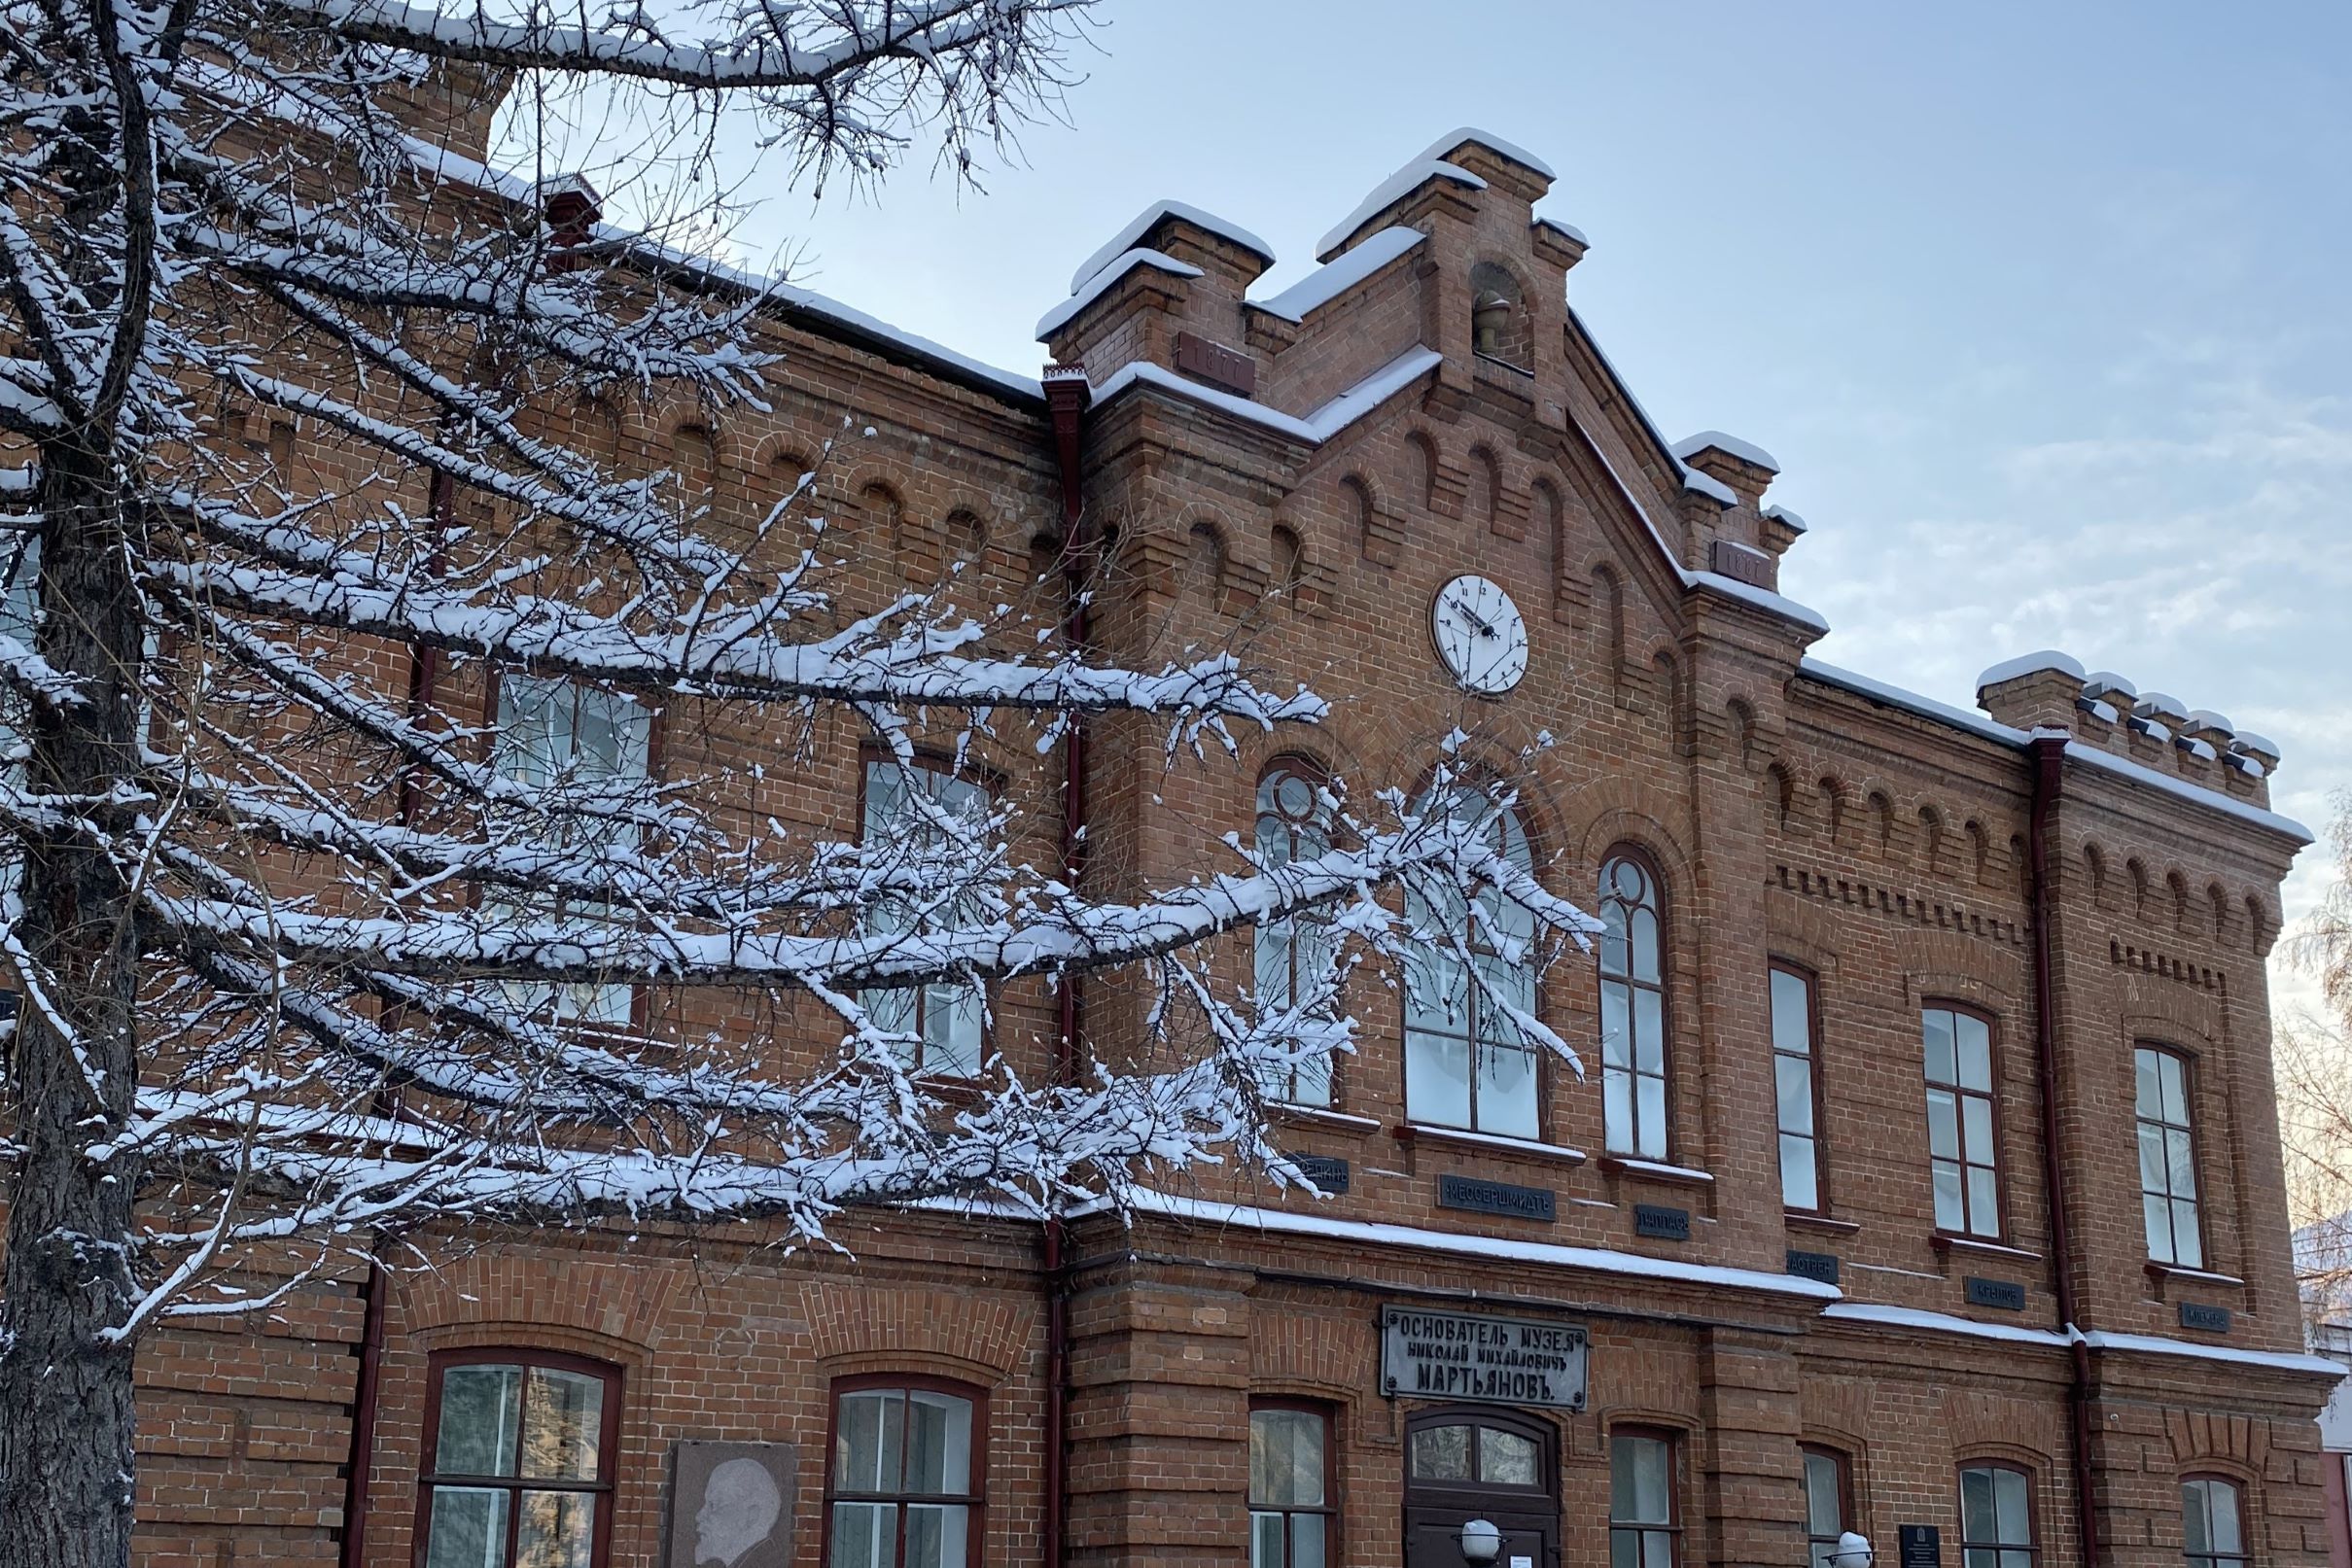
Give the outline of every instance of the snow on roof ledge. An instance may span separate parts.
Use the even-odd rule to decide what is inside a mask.
[[[1764,508],[1763,515],[1777,521],[1795,533],[1802,535],[1808,531],[1808,526],[1804,517],[1792,509],[1776,504]]]
[[[1267,299],[1245,301],[1250,306],[1294,323],[1303,322],[1305,317],[1421,244],[1425,237],[1420,230],[1406,226],[1391,226],[1373,234],[1352,249]]]
[[[1431,157],[1412,161],[1380,184],[1347,218],[1318,240],[1316,253],[1318,261],[1328,259],[1371,218],[1431,179],[1440,179],[1473,190],[1485,190],[1486,180],[1455,164]]]
[[[1590,247],[1590,241],[1585,232],[1577,226],[1556,218],[1540,215],[1533,220],[1531,226],[1552,229],[1565,236],[1580,246]]]
[[[1421,160],[1450,160],[1450,156],[1465,145],[1476,144],[1529,168],[1549,181],[1559,178],[1551,165],[1523,147],[1480,129],[1465,126],[1457,128],[1436,140],[1421,156]]]
[[[1730,487],[1708,474],[1684,463],[1680,465],[1685,489],[1704,495],[1727,507],[1737,507],[1739,498]]]
[[[1074,295],[1090,278],[1132,248],[1163,219],[1173,217],[1190,223],[1257,255],[1271,264],[1278,259],[1270,244],[1252,232],[1193,205],[1173,199],[1163,199],[1148,206],[1080,265],[1071,278],[1071,289]]]
[[[2000,662],[1984,670],[1978,678],[1976,689],[1980,693],[1993,686],[2044,671],[2057,671],[2079,682],[2087,679],[2087,673],[2081,663],[2057,649],[2044,649]]]
[[[1733,457],[1775,474],[1781,471],[1777,460],[1762,447],[1719,431],[1708,430],[1697,433],[1672,445],[1669,451],[1678,459],[1686,461],[1711,446]]]
[[[1183,279],[1203,276],[1201,269],[1153,249],[1140,248],[1126,251],[1090,276],[1071,297],[1050,310],[1036,323],[1036,335],[1041,341],[1048,338],[1127,275],[1140,267],[1149,267]]]
[[[2136,700],[2139,693],[2136,684],[2121,675],[2110,671],[2090,672],[2085,679],[2085,695],[2104,696],[2111,692],[2120,693]]]

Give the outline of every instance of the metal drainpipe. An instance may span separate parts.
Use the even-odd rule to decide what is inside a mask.
[[[364,1568],[366,1523],[370,1500],[370,1472],[378,1412],[389,1277],[379,1262],[370,1259],[365,1286],[363,1330],[354,1404],[339,1558],[340,1568]],[[437,648],[411,645],[407,711],[411,719],[430,712],[436,700],[440,658]],[[440,538],[446,540],[454,519],[454,482],[448,473],[436,469],[430,482],[430,510]],[[403,770],[395,815],[402,825],[412,825],[424,802],[415,770]],[[385,1119],[398,1114],[397,1096],[386,1090],[375,1097],[370,1112]],[[428,575],[438,576],[443,566],[439,542],[428,558]]]
[[[1088,573],[1080,461],[1083,417],[1092,396],[1082,365],[1049,366],[1042,381],[1050,412],[1063,502],[1062,561],[1066,597],[1065,640],[1069,652],[1080,652],[1086,645]],[[1066,1231],[1057,1217],[1046,1222],[1043,1237],[1048,1343],[1045,1379],[1044,1509],[1041,1560],[1045,1568],[1062,1568],[1067,1499],[1067,1396],[1069,1358]],[[1064,885],[1075,888],[1085,857],[1087,727],[1082,717],[1073,715],[1065,737],[1062,809],[1062,847]],[[1076,977],[1066,970],[1056,980],[1056,1035],[1053,1045],[1052,1077],[1056,1084],[1070,1083],[1075,1071],[1080,1008]]]
[[[2092,1377],[2089,1349],[2081,1338],[2060,1150],[2052,926],[2054,894],[2051,884],[2050,819],[2062,794],[2065,737],[2039,734],[2027,744],[2032,784],[2028,846],[2032,883],[2032,962],[2038,1072],[2042,1104],[2043,1160],[2060,1332],[2068,1338],[2072,1374],[2070,1392],[2070,1456],[2077,1499],[2083,1559],[2087,1568],[2100,1568],[2100,1539],[2094,1512],[2089,1401]]]

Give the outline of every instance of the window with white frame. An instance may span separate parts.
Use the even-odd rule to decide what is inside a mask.
[[[1472,899],[1448,887],[1427,897],[1416,887],[1406,899],[1409,924],[1429,938],[1417,944],[1405,969],[1406,1114],[1414,1121],[1528,1138],[1540,1135],[1537,1050],[1511,1014],[1513,1009],[1531,1017],[1535,1010],[1534,916],[1525,906],[1491,887],[1482,887]],[[1476,825],[1498,854],[1522,869],[1531,869],[1531,850],[1520,818],[1481,789],[1457,788],[1449,805],[1455,816]]]
[[[2004,1234],[1999,1188],[1998,1122],[1991,1026],[1985,1018],[1948,1004],[1932,1004],[1921,1010],[1935,1228],[1952,1235],[1997,1239]]]
[[[1604,861],[1601,871],[1599,916],[1604,924],[1599,957],[1605,1149],[1612,1154],[1663,1161],[1669,1155],[1664,925],[1659,879],[1646,857],[1619,850]]]
[[[2184,1480],[2181,1488],[2184,1528],[2184,1555],[2188,1568],[2249,1568],[2241,1490],[2235,1482],[2220,1477],[2194,1477]]]
[[[891,870],[921,882],[924,866],[941,861],[943,874],[959,868],[965,857],[957,847],[985,831],[991,801],[983,785],[939,768],[875,760],[865,764],[861,833],[870,864],[878,854]],[[895,1051],[910,1071],[936,1077],[971,1078],[981,1069],[985,1025],[984,997],[970,982],[946,981],[865,993],[863,1001],[875,1026],[896,1037]],[[869,901],[865,918],[867,934],[895,935],[966,925],[978,917],[968,890],[943,885],[937,888],[911,889]]]
[[[534,787],[608,785],[616,798],[649,780],[651,714],[632,696],[566,679],[507,673],[498,680],[498,720],[492,750],[493,769],[504,777]],[[504,988],[511,1003],[565,1023],[611,1029],[627,1028],[633,1022],[635,987],[592,981],[556,984],[509,984]],[[493,913],[517,922],[551,923],[557,930],[592,931],[617,918],[612,906],[579,900],[519,899],[492,906]],[[624,821],[575,817],[534,835],[545,846],[585,843],[626,849],[636,844],[636,828]]]
[[[2205,1267],[2188,1064],[2179,1053],[2144,1044],[2135,1049],[2135,1100],[2137,1145],[2145,1234],[2151,1260],[2192,1270]]]
[[[1770,970],[1770,1004],[1774,1068],[1778,1162],[1784,1209],[1815,1214],[1823,1208],[1820,1175],[1817,1084],[1817,1035],[1812,977],[1789,964],[1774,963]]]
[[[1330,849],[1330,821],[1316,779],[1301,764],[1285,760],[1271,767],[1258,784],[1253,844],[1263,863],[1271,869],[1320,856]],[[1258,923],[1254,937],[1254,982],[1258,1007],[1268,1015],[1290,1010],[1329,972],[1335,954],[1334,933],[1327,916],[1312,912]],[[1327,1052],[1316,1058],[1268,1070],[1261,1091],[1277,1102],[1324,1107],[1332,1102],[1332,1060]]]

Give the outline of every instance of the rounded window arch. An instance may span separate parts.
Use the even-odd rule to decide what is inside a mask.
[[[905,1373],[838,1378],[832,1385],[831,1434],[825,1471],[826,1559],[888,1568],[952,1568],[980,1562],[983,1530],[986,1397],[981,1389],[957,1381]]]
[[[1557,1430],[1542,1419],[1486,1407],[1447,1407],[1417,1411],[1407,1423],[1407,1484],[1410,1491],[1470,1489],[1486,1492],[1508,1488],[1540,1495],[1553,1489],[1557,1474]]]
[[[1541,1134],[1538,1051],[1512,1014],[1533,1016],[1537,1003],[1534,957],[1536,920],[1523,904],[1489,886],[1465,901],[1457,889],[1416,888],[1407,890],[1407,921],[1416,936],[1405,973],[1405,1084],[1408,1120],[1533,1139]],[[1442,811],[1477,825],[1492,849],[1521,870],[1532,871],[1531,845],[1520,814],[1487,787],[1456,783],[1442,799],[1425,792],[1415,809],[1424,815]]]
[[[1602,860],[1598,915],[1604,925],[1599,952],[1605,1149],[1611,1154],[1664,1161],[1669,1151],[1668,1024],[1667,990],[1667,908],[1663,881],[1654,858],[1635,845],[1620,844]]]
[[[418,1491],[418,1534],[427,1557],[503,1568],[548,1558],[602,1566],[610,1550],[621,1389],[621,1369],[601,1361],[544,1349],[509,1346],[443,1350],[431,1355]]]
[[[1262,865],[1269,872],[1324,854],[1331,849],[1331,817],[1323,771],[1306,758],[1284,757],[1274,760],[1261,775],[1255,798],[1253,845]],[[1260,1014],[1269,1016],[1315,1003],[1316,991],[1328,977],[1336,956],[1337,938],[1326,913],[1312,911],[1257,923],[1254,935],[1254,983]],[[1261,1092],[1270,1099],[1283,1103],[1328,1107],[1333,1096],[1333,1062],[1327,1050],[1314,1059],[1271,1064],[1260,1073]]]
[[[2183,1552],[2188,1568],[2248,1568],[2249,1560],[2246,1500],[2241,1483],[2226,1476],[2209,1474],[2185,1476],[2181,1482],[2183,1524]]]

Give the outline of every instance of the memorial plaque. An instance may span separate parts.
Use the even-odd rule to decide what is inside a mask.
[[[1322,1155],[1297,1154],[1289,1157],[1301,1172],[1322,1193],[1328,1196],[1344,1195],[1350,1191],[1351,1169],[1349,1162],[1343,1158]]]
[[[797,1448],[790,1444],[683,1440],[672,1446],[667,1568],[790,1568],[792,1559]]]
[[[1552,1223],[1556,1218],[1556,1199],[1553,1191],[1446,1173],[1439,1178],[1438,1204],[1442,1207]]]
[[[1899,1551],[1899,1568],[1942,1568],[1940,1530],[1937,1526],[1917,1525],[1899,1525],[1898,1530]]]
[[[1441,1399],[1584,1410],[1587,1394],[1587,1330],[1571,1324],[1386,1306],[1381,1316],[1383,1391],[1386,1396]]]
[[[2231,1309],[2205,1304],[2183,1301],[2178,1305],[2178,1318],[2182,1327],[2202,1332],[2229,1334],[2232,1325]]]
[[[1789,1274],[1835,1286],[1840,1283],[1841,1268],[1839,1257],[1831,1254],[1790,1249],[1786,1253],[1786,1271]]]
[[[1966,1300],[1971,1305],[2012,1310],[2022,1310],[2025,1305],[2024,1287],[2018,1283],[1969,1275],[1965,1281]]]
[[[1668,1206],[1642,1203],[1634,1205],[1635,1233],[1641,1237],[1676,1240],[1689,1240],[1691,1222],[1689,1210]]]

